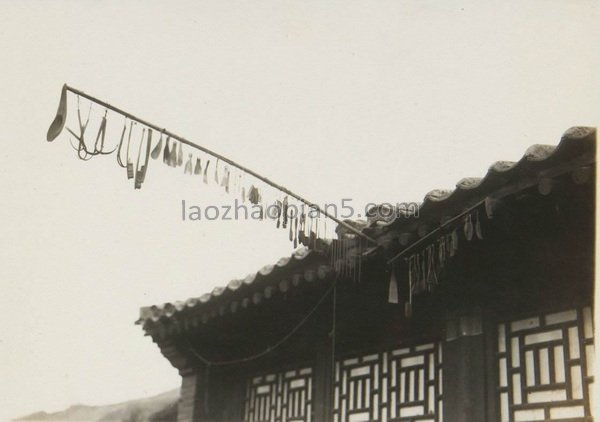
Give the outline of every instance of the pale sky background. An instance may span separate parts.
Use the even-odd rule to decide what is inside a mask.
[[[51,145],[44,138],[54,115],[64,81],[228,156],[321,204],[351,197],[355,204],[420,200],[432,188],[452,188],[461,177],[483,175],[494,160],[518,160],[531,143],[557,144],[563,131],[574,125],[597,125],[600,113],[599,4],[591,1],[394,1],[215,2],[0,1],[0,148],[2,243],[0,258],[0,421],[39,410],[56,411],[75,403],[104,404],[159,393],[179,385],[179,376],[135,322],[140,306],[196,296],[292,253],[286,234],[259,222],[180,222],[180,201],[225,204],[233,198],[152,161],[143,190],[136,192],[112,157],[79,162],[65,132]]]

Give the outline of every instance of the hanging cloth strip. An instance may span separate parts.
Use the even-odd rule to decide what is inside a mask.
[[[169,138],[168,136],[165,143],[165,147],[163,153],[163,163],[170,165],[170,157],[171,153],[169,147],[170,136]]]
[[[466,240],[471,241],[473,237],[474,229],[472,221],[472,216],[469,214],[465,216],[464,223],[464,233]]]
[[[128,179],[132,179],[134,176],[133,163],[131,159],[130,153],[130,149],[131,139],[133,128],[134,123],[135,122],[131,121],[129,130],[127,146],[126,152],[127,158],[127,175]]]
[[[435,263],[435,243],[427,247],[428,266],[427,287],[427,291],[432,291],[438,284],[438,280],[436,268]]]
[[[283,201],[282,208],[282,227],[285,228],[287,227],[288,217],[288,198],[289,197],[285,196]]]
[[[177,166],[182,166],[183,164],[183,155],[182,144],[180,141],[179,146],[179,147],[177,155],[177,162],[176,160]]]
[[[192,160],[193,158],[191,153],[189,153],[188,159],[185,165],[184,174],[192,175]]]
[[[415,261],[414,255],[405,260],[408,265],[408,300],[405,304],[405,317],[409,319],[412,315],[412,298],[414,291],[415,286],[414,282],[415,270]]]
[[[210,163],[210,160],[208,160],[205,166],[203,174],[203,182],[204,184],[208,184],[208,171]]]
[[[144,164],[143,164],[139,182],[140,188],[143,183],[144,183],[149,163],[149,160],[151,152],[152,138],[152,133],[153,135],[152,129],[149,128],[147,131],[147,137],[146,150]]]
[[[475,216],[476,216],[475,229],[475,233],[478,239],[481,240],[483,239],[483,235],[481,227],[481,224],[478,211],[476,211]]]
[[[135,176],[134,185],[135,189],[140,189],[141,185],[140,181],[142,169],[140,167],[140,161],[142,153],[142,147],[144,143],[146,129],[144,128],[143,127],[142,136],[139,145],[138,155],[136,164],[135,169]]]
[[[176,167],[177,157],[177,142],[173,141],[169,154],[168,161],[168,165],[171,167]]]
[[[398,284],[395,273],[395,266],[392,266],[390,279],[388,291],[388,303],[392,303],[396,304],[399,302],[398,293]]]

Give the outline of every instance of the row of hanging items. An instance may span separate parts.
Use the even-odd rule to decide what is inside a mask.
[[[67,128],[76,141],[70,143],[77,152],[79,158],[86,161],[98,155],[108,155],[116,152],[116,158],[118,165],[126,170],[127,179],[133,180],[135,189],[140,189],[145,181],[150,159],[159,160],[169,167],[182,168],[184,174],[199,177],[205,185],[213,183],[222,188],[226,193],[238,195],[242,203],[258,207],[260,220],[269,219],[274,220],[276,227],[287,231],[289,240],[296,248],[301,243],[312,248],[316,248],[320,239],[332,238],[333,224],[327,229],[327,218],[317,210],[277,190],[270,187],[239,169],[229,165],[218,158],[187,146],[162,132],[156,136],[156,131],[138,122],[125,117],[117,146],[111,149],[105,147],[108,112],[105,108],[98,126],[98,131],[92,147],[85,138],[92,116],[92,103],[91,101],[84,120],[80,97],[77,95],[77,123],[79,127],[79,134]],[[246,178],[251,178],[252,183],[247,182]]]
[[[412,300],[414,295],[432,291],[439,285],[440,273],[450,259],[455,256],[459,249],[459,233],[460,227],[456,226],[450,231],[440,236],[434,241],[404,259],[408,284],[408,299],[405,303],[405,317],[412,317]],[[480,218],[478,209],[464,215],[462,222],[462,232],[466,241],[471,241],[476,238],[482,241],[483,237]],[[398,266],[392,263],[391,273],[388,291],[388,303],[399,303],[399,285],[397,277]]]
[[[364,241],[353,234],[343,234],[340,239],[335,239],[331,241],[329,249],[330,255],[330,265],[336,272],[339,276],[351,279],[354,283],[361,282],[362,266],[362,254],[365,247]]]

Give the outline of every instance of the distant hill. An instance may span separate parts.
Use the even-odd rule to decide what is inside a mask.
[[[47,422],[51,421],[56,422],[176,422],[177,414],[177,403],[179,396],[179,389],[175,389],[153,397],[133,400],[111,405],[99,406],[74,405],[62,411],[51,413],[41,411],[13,420],[23,422]]]

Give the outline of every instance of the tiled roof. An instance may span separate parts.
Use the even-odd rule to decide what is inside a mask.
[[[586,165],[595,162],[596,140],[596,129],[587,127],[574,127],[565,132],[558,145],[533,145],[527,149],[522,158],[518,162],[498,161],[492,164],[484,177],[470,177],[461,179],[454,190],[446,190],[438,189],[430,191],[419,206],[417,214],[414,209],[401,210],[392,218],[383,218],[377,215],[375,207],[370,210],[367,224],[363,221],[348,221],[374,237],[382,235],[390,228],[414,229],[415,225],[424,221],[438,221],[442,217],[464,209],[490,195],[494,195],[511,186],[523,188],[536,183],[543,177],[552,177],[565,170],[560,166]],[[197,310],[206,305],[211,304],[245,286],[256,287],[258,281],[267,279],[279,270],[285,270],[306,262],[310,256],[316,256],[316,268],[318,268],[318,278],[325,278],[327,272],[331,270],[324,262],[323,256],[306,248],[300,248],[289,257],[282,258],[274,265],[268,265],[242,279],[231,280],[226,287],[216,287],[209,293],[183,301],[173,302],[141,308],[140,318],[136,323],[145,326],[184,312]],[[302,277],[308,279],[315,276],[313,269],[309,269]],[[338,226],[338,234],[344,233],[344,229]],[[296,277],[295,284],[300,281]]]
[[[544,145],[538,144],[530,146],[519,161],[515,162],[505,161],[497,161],[490,166],[488,172],[482,177],[467,177],[458,181],[454,190],[435,189],[427,193],[416,214],[410,209],[401,209],[386,218],[376,211],[378,207],[371,208],[367,214],[369,218],[368,225],[365,231],[373,235],[378,231],[371,229],[407,225],[431,217],[435,218],[467,207],[509,185],[517,183],[524,185],[529,179],[533,183],[546,175],[552,178],[552,170],[564,164],[579,162],[583,165],[595,162],[596,138],[596,129],[589,127],[573,127],[565,132],[558,145]]]
[[[199,297],[194,297],[183,301],[169,302],[159,305],[140,308],[140,317],[136,323],[143,325],[147,322],[156,322],[162,319],[167,319],[186,310],[193,311],[205,305],[214,303],[217,299],[237,291],[244,286],[249,286],[254,285],[263,280],[276,273],[280,270],[291,269],[299,263],[310,260],[308,258],[319,254],[304,247],[302,247],[293,252],[292,256],[280,258],[276,264],[262,267],[259,271],[252,273],[241,279],[233,279],[224,287],[216,287],[209,293],[204,294]],[[329,270],[322,266],[317,269],[322,272]],[[312,277],[308,273],[306,277]]]

